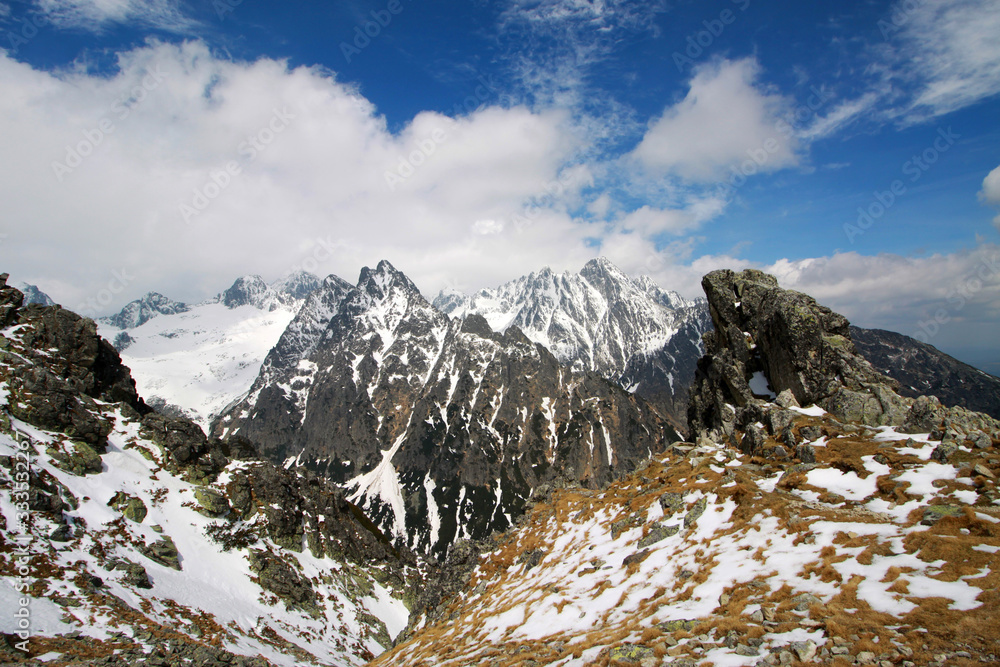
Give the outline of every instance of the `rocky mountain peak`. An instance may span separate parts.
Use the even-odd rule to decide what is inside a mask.
[[[259,275],[249,275],[238,278],[231,287],[224,291],[220,296],[221,303],[230,309],[249,305],[262,310],[272,310],[288,298],[271,288]]]
[[[358,283],[358,289],[367,293],[377,300],[383,300],[397,293],[401,293],[409,297],[415,294],[419,295],[419,291],[409,278],[386,260],[381,260],[374,270],[365,266],[361,271]]]
[[[45,306],[53,306],[57,304],[44,292],[39,289],[36,285],[20,282],[14,286],[24,294],[24,305],[30,305],[35,304]]]
[[[271,283],[271,288],[292,298],[298,300],[305,300],[313,291],[321,286],[322,282],[320,278],[313,274],[303,270],[298,270],[287,275]]]
[[[172,300],[159,293],[151,291],[141,298],[128,303],[119,313],[102,319],[106,323],[120,329],[129,329],[139,327],[158,315],[170,315],[189,311],[189,305]]]

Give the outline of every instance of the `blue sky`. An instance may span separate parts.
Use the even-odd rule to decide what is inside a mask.
[[[714,268],[755,266],[776,273],[784,285],[810,293],[863,326],[881,326],[919,337],[995,373],[1000,373],[1000,52],[1000,0],[813,2],[742,0],[636,2],[568,0],[307,2],[136,0],[0,1],[1,144],[11,172],[0,184],[4,205],[0,257],[14,279],[36,283],[67,306],[103,314],[152,289],[191,302],[218,292],[237,275],[254,272],[273,280],[298,267],[354,279],[360,267],[388,257],[427,293],[488,287],[547,265],[576,271],[592,256],[606,255],[623,268],[694,297],[701,274]]]

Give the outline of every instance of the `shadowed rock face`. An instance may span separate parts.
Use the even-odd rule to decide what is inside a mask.
[[[849,321],[805,294],[781,289],[774,277],[752,269],[738,273],[724,269],[707,274],[702,281],[715,329],[705,336],[706,355],[699,361],[688,411],[691,433],[713,432],[729,437],[760,419],[763,395],[755,395],[751,383],[760,391],[766,383],[774,394],[784,394],[782,401],[819,405],[841,420],[874,425],[892,425],[914,432],[954,429],[957,433],[996,432],[998,423],[986,416],[960,408],[945,409],[934,397],[915,400],[898,395],[899,382],[879,372],[859,354],[852,340]]]

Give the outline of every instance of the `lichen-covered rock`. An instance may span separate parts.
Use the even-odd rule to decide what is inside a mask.
[[[613,661],[624,664],[641,664],[644,659],[656,657],[654,651],[647,647],[635,644],[622,644],[611,649],[609,658]]]
[[[679,527],[675,525],[666,525],[658,524],[652,528],[648,534],[639,541],[638,545],[641,550],[656,543],[673,536],[679,532]]]
[[[112,498],[107,505],[113,507],[123,514],[126,518],[137,523],[142,523],[147,515],[147,509],[143,501],[138,497],[118,492]]]
[[[209,516],[220,516],[228,512],[230,508],[229,500],[221,493],[213,489],[202,487],[197,487],[194,491],[195,498],[200,506],[203,513]]]
[[[261,587],[273,593],[283,600],[289,608],[295,608],[303,610],[309,613],[318,615],[319,611],[316,601],[316,594],[309,582],[305,580],[290,566],[272,553],[261,550],[253,550],[250,554],[250,568],[258,576]]]
[[[170,536],[166,536],[143,549],[143,553],[152,560],[160,564],[174,569],[179,571],[182,569],[180,561],[180,556],[176,546]]]
[[[859,354],[852,341],[849,321],[804,294],[780,288],[774,277],[752,269],[738,273],[724,269],[707,274],[702,280],[715,330],[704,336],[706,355],[700,360],[690,395],[688,418],[692,438],[707,432],[741,447],[746,453],[755,454],[761,449],[760,436],[751,425],[763,419],[773,437],[781,437],[792,416],[784,409],[796,405],[819,405],[839,420],[873,426],[891,425],[909,433],[928,433],[940,430],[941,436],[960,440],[973,431],[982,431],[987,439],[1000,431],[1000,423],[989,416],[959,408],[946,408],[934,397],[905,398],[898,394],[899,383],[877,370]],[[778,396],[770,407],[750,391],[751,380],[763,376]],[[975,442],[986,443],[981,436]]]
[[[69,473],[80,476],[102,472],[103,463],[100,454],[87,444],[80,442],[66,442],[60,448],[51,447],[46,452],[51,456],[55,465]]]
[[[921,524],[930,526],[935,524],[942,519],[946,517],[958,517],[964,515],[964,510],[960,507],[945,505],[932,505],[925,509],[922,517]]]

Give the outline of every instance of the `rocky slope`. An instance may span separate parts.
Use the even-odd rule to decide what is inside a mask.
[[[516,326],[532,341],[542,344],[561,362],[577,370],[594,371],[650,401],[678,426],[685,424],[687,392],[697,359],[701,356],[701,335],[711,326],[703,300],[687,301],[675,292],[663,290],[647,277],[632,279],[603,257],[587,263],[579,273],[554,273],[548,268],[510,282],[492,290],[482,290],[470,296],[452,292],[440,294],[433,303],[444,312],[455,317],[477,314],[485,318],[493,330],[501,332]]]
[[[248,441],[208,439],[195,423],[154,413],[138,396],[132,378],[112,346],[96,334],[94,323],[58,307],[22,306],[22,293],[5,285],[6,275],[0,275],[0,602],[0,662],[65,664],[150,665],[179,664],[256,666],[313,664],[361,665],[388,647],[404,625],[421,583],[412,554],[393,547],[359,509],[326,481],[260,460]]]
[[[715,326],[692,396],[692,443],[676,443],[643,468],[599,491],[569,486],[539,500],[513,531],[458,554],[448,564],[453,591],[433,611],[415,618],[405,641],[371,663],[376,666],[640,665],[677,667],[800,664],[967,667],[1000,660],[1000,490],[1000,424],[986,416],[895,395],[892,384],[855,353],[846,320],[803,295],[778,289],[775,279],[757,272],[717,272],[704,278]]]
[[[253,439],[272,460],[304,466],[354,490],[353,497],[396,542],[422,552],[442,554],[461,537],[480,539],[510,526],[535,488],[563,477],[597,489],[678,438],[671,427],[643,401],[592,372],[572,372],[514,326],[499,334],[480,316],[451,319],[427,302],[408,278],[384,261],[374,269],[363,269],[357,287],[331,277],[308,300],[266,360],[250,392],[213,425],[213,434],[222,437],[237,434]]]
[[[864,329],[852,326],[850,330],[852,338],[859,352],[877,369],[899,382],[899,394],[913,398],[923,395],[934,395],[947,406],[961,406],[1000,419],[1000,379],[957,360],[932,346],[898,333],[876,329]]]
[[[190,305],[173,301],[154,292],[127,305],[116,315],[98,320],[100,334],[113,342],[132,371],[141,392],[158,410],[195,419],[206,431],[212,418],[249,388],[259,371],[261,362],[290,322],[308,294],[319,285],[319,278],[299,271],[269,285],[256,275],[238,278],[228,289],[206,302]]]

